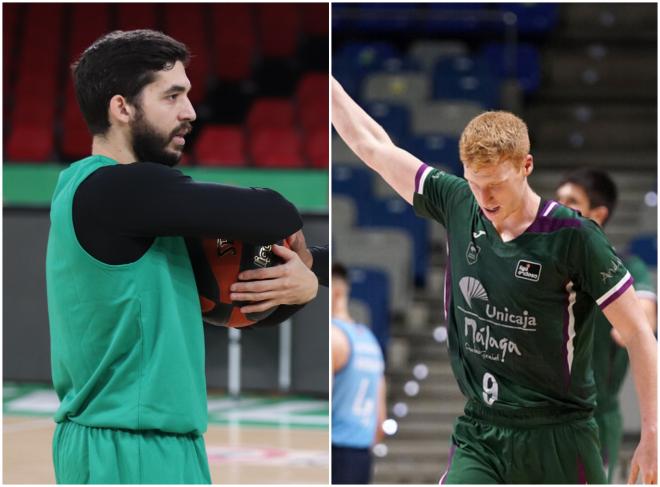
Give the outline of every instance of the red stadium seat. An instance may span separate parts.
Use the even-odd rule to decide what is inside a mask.
[[[156,4],[140,3],[117,3],[117,28],[120,30],[153,29],[156,27]]]
[[[326,3],[309,3],[301,5],[302,17],[302,26],[305,33],[311,36],[327,36],[329,32],[329,5]]]
[[[214,53],[213,63],[217,77],[221,80],[232,81],[238,81],[251,78],[252,68],[256,47],[256,37],[254,25],[254,7],[246,4],[212,4],[212,30]]]
[[[7,3],[2,6],[3,10],[3,57],[4,61],[3,72],[3,86],[6,105],[7,96],[11,91],[10,81],[11,75],[16,69],[15,65],[16,55],[15,51],[16,45],[16,36],[19,19],[19,13],[20,5],[13,3]]]
[[[315,168],[327,168],[329,164],[329,131],[327,127],[325,129],[319,128],[307,136],[304,143],[304,147],[305,155],[311,166]]]
[[[257,22],[260,40],[261,53],[266,57],[290,57],[294,56],[296,51],[300,32],[300,5],[294,4],[268,3],[258,4]]]
[[[63,156],[68,159],[79,159],[88,156],[91,152],[92,138],[76,101],[74,89],[72,83],[69,78],[65,94],[65,105],[62,120],[62,135],[60,141],[60,151]]]
[[[6,159],[10,161],[45,162],[52,160],[54,148],[52,126],[16,124],[13,127],[8,139],[6,149]]]
[[[70,37],[68,49],[68,57],[70,62],[78,58],[86,48],[90,46],[94,41],[109,31],[110,21],[109,5],[100,3],[71,3],[72,11]]]
[[[193,88],[189,95],[191,102],[195,105],[199,104],[205,97],[210,69],[208,46],[206,41],[205,20],[207,13],[208,5],[195,3],[173,4],[164,4],[165,17],[164,28],[165,33],[186,44],[192,55],[190,63],[186,69],[187,75],[191,82]]]
[[[59,68],[60,39],[62,30],[63,19],[62,6],[50,4],[28,4],[26,8],[24,27],[22,35],[22,49],[16,65],[17,72],[12,115],[12,121],[21,127],[21,132],[31,131],[49,133],[48,139],[52,147],[52,134],[56,100],[56,78]],[[14,144],[26,139],[19,135],[14,136]],[[49,43],[43,41],[44,31],[48,32]]]
[[[61,139],[61,145],[60,149],[62,154],[69,159],[81,159],[90,155],[92,147],[92,138],[86,126],[87,125],[73,124],[65,127]]]
[[[301,142],[299,134],[294,129],[280,128],[264,128],[254,133],[250,141],[250,153],[255,165],[260,167],[281,168],[294,168],[305,167],[301,149]]]
[[[196,142],[194,150],[197,160],[200,165],[211,166],[242,166],[246,164],[246,153],[245,140],[243,131],[239,126],[223,125],[206,125]]]
[[[299,117],[301,125],[305,131],[312,131],[318,128],[327,129],[329,118],[329,113],[328,96],[320,97],[314,100],[310,99],[307,103],[299,105]]]
[[[299,104],[304,104],[312,100],[316,100],[320,98],[324,98],[327,104],[329,93],[329,77],[327,73],[310,72],[304,75],[300,80],[296,89],[296,97]]]
[[[43,34],[45,30],[49,32],[49,40],[54,41],[55,47],[59,47],[59,36],[63,19],[65,5],[56,3],[32,3],[25,5],[28,7],[27,16],[25,23],[24,42],[37,44],[41,42],[45,48],[47,43],[43,43]]]
[[[293,126],[295,118],[294,108],[292,103],[288,100],[283,98],[261,98],[256,100],[251,107],[248,114],[247,125],[250,130],[254,131],[264,127],[277,127],[284,128]]]
[[[16,103],[13,111],[12,122],[18,124],[35,126],[36,125],[45,127],[52,130],[55,114],[54,104],[52,98],[44,100],[40,97],[31,98],[26,96],[16,97]]]

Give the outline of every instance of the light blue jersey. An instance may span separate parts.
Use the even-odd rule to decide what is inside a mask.
[[[334,375],[332,406],[332,445],[355,448],[367,448],[371,446],[375,435],[378,412],[378,386],[384,371],[384,362],[380,346],[370,329],[366,325],[350,323],[333,318],[332,324],[342,330],[347,336],[350,346],[349,358],[344,367]]]

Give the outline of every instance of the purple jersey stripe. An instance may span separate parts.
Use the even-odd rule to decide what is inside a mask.
[[[588,483],[587,479],[584,465],[579,455],[578,454],[577,461],[578,485],[579,484],[586,484]]]
[[[538,213],[543,216],[547,216],[546,212],[548,208],[552,201],[553,200],[546,200],[544,204],[540,211]]]
[[[451,467],[452,460],[456,449],[456,446],[452,443],[449,453],[447,470],[445,472],[440,479],[439,483],[440,485],[444,484],[444,482],[448,474]]]
[[[556,201],[550,200],[544,205],[543,211],[542,209],[541,214],[543,217],[547,217],[549,214],[558,204]]]
[[[569,282],[566,286],[567,295],[566,296],[566,303],[564,309],[564,319],[562,333],[562,358],[564,382],[567,390],[570,389],[571,377],[571,367],[570,363],[572,359],[569,354],[570,329],[575,317],[572,317],[574,300],[572,290],[573,282]]]
[[[451,268],[450,251],[449,244],[447,241],[447,266],[445,270],[445,276],[444,283],[445,287],[444,292],[444,313],[445,321],[448,321],[448,316],[449,308],[451,297]]]
[[[565,228],[577,228],[581,226],[580,220],[576,218],[569,218],[563,219],[545,216],[540,216],[529,226],[525,233],[550,233]]]
[[[599,304],[599,306],[602,310],[614,301],[630,287],[633,283],[633,278],[627,273],[627,278],[612,294]]]
[[[420,187],[420,182],[422,175],[427,168],[429,168],[430,167],[426,164],[422,163],[418,169],[415,176],[415,192],[422,194],[423,190],[424,189]]]
[[[536,218],[528,228],[527,227],[526,233],[550,233],[563,228],[575,228],[580,227],[581,224],[579,219],[575,218],[557,218],[548,216],[559,204],[553,200],[546,200]]]

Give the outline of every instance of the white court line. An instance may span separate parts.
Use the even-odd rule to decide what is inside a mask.
[[[54,421],[51,417],[47,419],[37,419],[31,420],[15,423],[7,424],[3,424],[3,432],[9,432],[9,433],[26,431],[33,430],[42,429],[46,427],[50,427],[55,425]]]

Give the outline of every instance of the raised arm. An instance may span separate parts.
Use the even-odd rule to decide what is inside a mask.
[[[606,307],[603,312],[618,333],[627,349],[638,396],[641,419],[641,436],[639,444],[633,456],[628,483],[635,483],[639,474],[643,483],[657,483],[658,478],[657,473],[657,343],[634,291],[631,286],[618,298]]]
[[[344,141],[357,156],[368,166],[379,174],[391,187],[409,203],[412,205],[416,176],[422,162],[411,154],[395,145],[381,126],[375,121],[348,95],[337,81],[333,77],[332,82],[332,122],[335,128]]]

